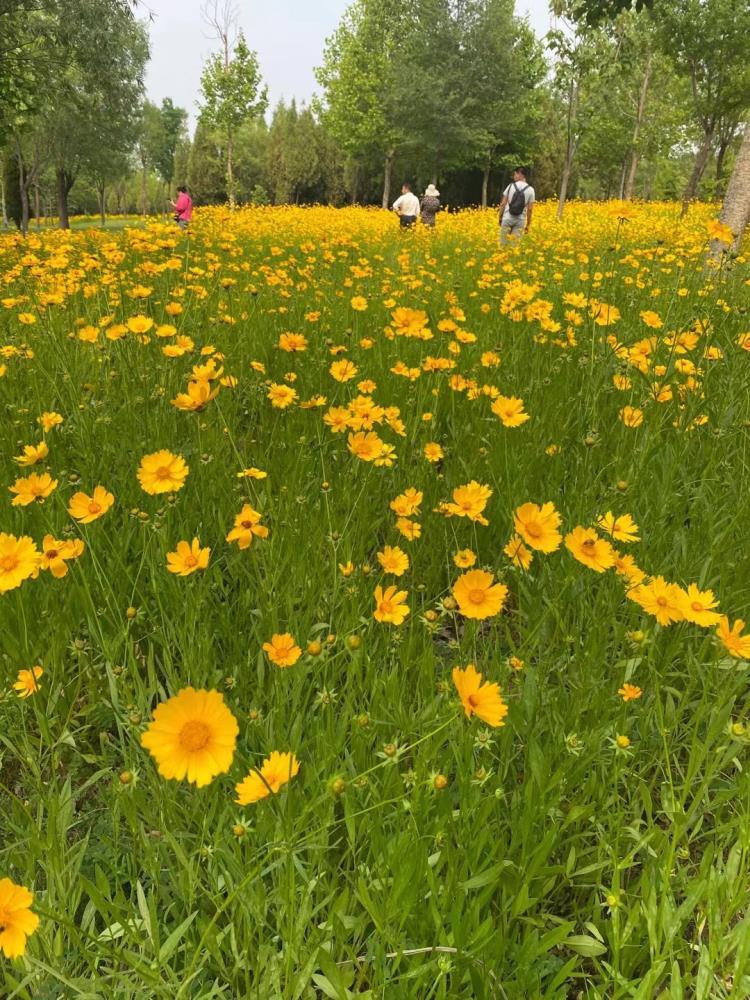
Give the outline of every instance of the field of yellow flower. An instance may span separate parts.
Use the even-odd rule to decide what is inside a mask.
[[[720,271],[703,266],[714,212],[698,205],[683,222],[675,205],[572,204],[563,225],[542,205],[524,243],[499,250],[494,213],[445,214],[435,231],[400,232],[389,213],[355,208],[199,210],[189,236],[163,224],[0,237],[0,437],[4,496],[0,526],[0,997],[189,1000],[220,998],[554,998],[738,1000],[750,996],[750,784],[748,776],[750,525],[750,256]]]

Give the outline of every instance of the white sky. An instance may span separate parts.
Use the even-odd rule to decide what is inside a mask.
[[[271,109],[280,99],[309,100],[317,88],[313,68],[320,64],[325,38],[332,34],[349,0],[235,0],[240,22],[250,47],[258,52],[262,76],[268,86]],[[150,12],[151,60],[147,72],[146,87],[149,98],[159,104],[164,97],[171,97],[177,105],[187,109],[194,125],[202,64],[215,45],[201,16],[203,0],[141,0],[142,7]],[[518,14],[526,15],[539,36],[549,29],[548,0],[516,0]]]

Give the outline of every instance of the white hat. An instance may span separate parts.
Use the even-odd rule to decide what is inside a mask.
[[[429,184],[425,191],[425,196],[434,197],[439,197],[440,193],[438,189],[436,188],[434,184]]]

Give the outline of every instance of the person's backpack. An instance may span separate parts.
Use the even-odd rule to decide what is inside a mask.
[[[513,184],[513,192],[510,197],[508,203],[508,210],[511,215],[517,217],[522,216],[526,208],[526,201],[524,193],[527,188],[519,189],[515,181]]]

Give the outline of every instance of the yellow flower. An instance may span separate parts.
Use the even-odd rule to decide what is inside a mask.
[[[466,569],[475,565],[477,557],[471,549],[463,549],[455,553],[453,557],[454,564],[459,568]]]
[[[662,576],[656,576],[647,584],[642,584],[627,591],[627,597],[637,603],[649,614],[655,617],[659,625],[666,626],[685,619],[683,609],[686,595],[678,585],[666,582]]]
[[[236,474],[236,478],[251,478],[259,480],[267,478],[267,472],[264,471],[255,467],[244,468],[241,472]]]
[[[146,333],[152,329],[154,325],[154,320],[141,314],[131,317],[126,321],[128,329],[133,333],[141,335]]]
[[[478,672],[473,664],[469,664],[465,669],[455,667],[452,672],[452,678],[462,703],[466,717],[476,716],[492,727],[499,727],[504,725],[504,719],[508,712],[508,708],[501,696],[499,685],[495,683],[482,683],[482,674]]]
[[[391,510],[398,515],[402,517],[409,517],[418,513],[423,499],[423,493],[412,487],[411,487],[391,501],[389,505]]]
[[[26,477],[17,479],[13,486],[9,487],[9,491],[15,495],[11,506],[26,506],[37,500],[44,500],[57,488],[58,481],[52,479],[48,473],[37,474],[33,473]]]
[[[744,635],[745,621],[738,618],[731,627],[727,616],[722,616],[719,623],[716,633],[724,646],[731,656],[738,659],[750,659],[750,635]]]
[[[597,525],[601,530],[615,539],[615,540],[627,543],[632,542],[639,541],[638,526],[633,520],[630,514],[625,514],[615,517],[611,511],[607,511],[606,515],[600,516],[597,520]]]
[[[465,617],[473,619],[483,619],[494,616],[501,611],[508,593],[508,589],[503,583],[494,583],[494,578],[492,574],[482,570],[471,570],[462,575],[454,584],[452,591],[453,596],[457,602],[460,613]]]
[[[84,553],[85,543],[79,539],[62,541],[55,539],[52,535],[48,534],[43,537],[42,552],[40,564],[40,569],[49,571],[56,578],[64,578],[68,572],[67,561],[78,558]]]
[[[39,917],[29,909],[33,902],[33,895],[29,890],[5,877],[0,880],[0,949],[7,959],[19,958],[25,953],[27,940],[36,930],[39,924]]]
[[[31,466],[45,459],[49,453],[49,449],[46,443],[43,441],[36,445],[26,445],[23,450],[23,454],[13,460],[19,465],[25,467]]]
[[[515,566],[524,570],[528,570],[533,559],[533,554],[525,545],[522,538],[516,534],[509,541],[503,549],[504,554],[508,557]]]
[[[53,428],[62,424],[63,422],[63,418],[59,413],[52,411],[45,411],[36,421],[40,423],[45,433],[50,432]]]
[[[232,763],[239,729],[235,718],[225,704],[222,694],[214,690],[196,690],[192,687],[188,687],[155,708],[153,719],[141,737],[141,744],[154,757],[160,776],[170,780],[186,780],[200,788],[207,785],[218,775],[228,771]]]
[[[200,570],[205,570],[208,565],[211,551],[209,547],[201,548],[199,538],[194,538],[191,544],[183,540],[178,543],[175,551],[167,554],[167,567],[170,573],[184,577]]]
[[[619,411],[619,418],[628,428],[638,428],[643,422],[644,415],[643,411],[639,408],[628,405],[623,408]]]
[[[453,491],[453,501],[440,504],[439,511],[447,516],[466,517],[485,526],[489,523],[483,516],[483,512],[493,491],[488,486],[480,484],[473,479],[470,483],[459,487]]]
[[[188,412],[199,412],[207,406],[218,394],[220,390],[218,383],[213,389],[210,381],[197,380],[188,382],[187,393],[179,393],[170,403],[177,409]]]
[[[355,571],[355,567],[354,563],[350,560],[345,563],[339,563],[338,566],[340,573],[346,578],[352,575]]]
[[[295,664],[301,655],[301,649],[296,643],[294,637],[288,633],[283,634],[274,634],[269,642],[265,642],[262,647],[271,662],[281,668],[289,667]]]
[[[272,794],[277,794],[281,788],[300,772],[300,764],[294,753],[274,751],[263,762],[260,768],[251,772],[240,782],[236,786],[237,804],[243,806],[252,804]]]
[[[27,579],[35,575],[38,571],[40,560],[40,555],[32,539],[27,536],[18,537],[0,531],[0,593],[17,588]]]
[[[12,686],[17,693],[19,698],[25,699],[38,692],[40,688],[38,681],[44,672],[42,667],[38,665],[28,669],[23,669],[18,672],[17,679]]]
[[[362,312],[367,310],[368,306],[367,299],[363,296],[354,296],[350,302],[351,307],[356,311]]]
[[[644,310],[640,312],[640,317],[643,323],[650,328],[655,329],[659,329],[663,327],[663,322],[658,313],[650,310]]]
[[[396,528],[407,540],[412,541],[418,539],[421,535],[421,524],[404,517],[399,517],[396,522]]]
[[[540,506],[530,502],[524,504],[517,508],[514,514],[514,527],[525,543],[533,549],[547,553],[555,552],[562,542],[562,537],[558,529],[561,523],[561,518],[551,501]]]
[[[300,352],[306,351],[308,346],[308,340],[304,335],[300,334],[287,332],[280,335],[278,345],[279,349],[289,353]]]
[[[615,562],[615,553],[610,543],[599,537],[593,529],[578,526],[565,537],[565,545],[574,557],[584,565],[600,574],[613,566]]]
[[[731,228],[718,220],[711,220],[707,225],[707,230],[709,238],[729,245],[734,241],[735,235]]]
[[[115,499],[112,493],[108,492],[103,486],[99,485],[94,488],[93,496],[89,496],[82,492],[76,492],[70,499],[67,512],[76,520],[83,524],[88,524],[102,516],[111,508]]]
[[[428,442],[424,448],[424,457],[430,462],[435,463],[441,460],[444,456],[444,452],[441,446],[435,442]]]
[[[701,591],[696,584],[690,584],[684,594],[682,605],[683,616],[686,620],[703,627],[711,627],[718,624],[722,618],[721,614],[714,610],[718,607],[718,601],[711,590]]]
[[[271,383],[268,390],[267,397],[275,408],[283,409],[289,407],[298,397],[296,390],[283,384]]]
[[[331,375],[337,382],[347,382],[354,378],[358,373],[358,369],[350,360],[343,359],[332,363],[329,369]]]
[[[639,687],[625,682],[622,687],[618,690],[618,694],[624,702],[626,702],[639,699],[642,695],[642,689]]]
[[[177,492],[183,487],[189,472],[189,468],[182,457],[174,454],[167,450],[162,450],[143,456],[136,476],[142,488],[148,495],[154,495]]]
[[[407,554],[398,547],[385,546],[382,552],[377,552],[377,558],[382,567],[384,572],[399,576],[403,575],[409,569],[409,558]]]
[[[365,432],[361,431],[356,433],[350,433],[347,440],[348,446],[348,450],[363,461],[374,461],[380,457],[383,453],[384,443],[375,431]]]
[[[242,550],[249,548],[254,537],[264,538],[268,537],[269,529],[259,523],[262,515],[256,511],[248,504],[244,504],[242,509],[235,519],[233,529],[226,535],[226,542],[238,542],[238,547]]]
[[[407,591],[398,591],[396,586],[391,586],[384,589],[380,586],[376,586],[374,594],[375,604],[374,619],[379,622],[401,625],[409,614],[410,610],[406,603]]]
[[[530,415],[524,412],[524,403],[522,399],[515,397],[506,397],[501,395],[492,403],[491,408],[492,412],[500,419],[505,427],[512,428],[518,427],[530,419]]]

